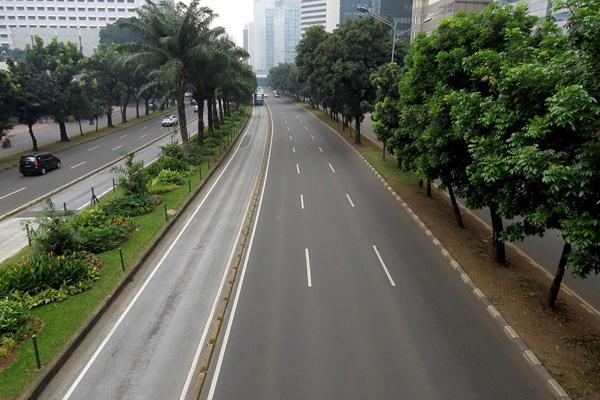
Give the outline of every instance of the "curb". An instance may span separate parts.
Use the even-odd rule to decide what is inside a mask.
[[[452,268],[472,292],[475,297],[479,300],[491,317],[498,325],[511,342],[523,356],[527,363],[546,386],[556,399],[565,400],[570,400],[569,396],[561,386],[553,377],[505,319],[484,294],[475,284],[457,261],[452,256],[449,252],[420,218],[369,162],[364,156],[363,156],[338,132],[311,112],[307,110],[340,138],[366,164],[371,171],[381,182],[387,190],[412,218],[415,223],[421,228],[448,261]]]
[[[99,167],[53,190],[14,209],[0,216],[0,221],[1,221],[28,208],[53,195],[72,186],[105,169],[121,161],[127,157],[127,154],[126,154]],[[163,135],[127,153],[136,153],[172,134],[174,131]],[[196,120],[193,118],[190,123]]]
[[[273,134],[270,122],[268,126],[269,133],[265,145],[258,175],[255,182],[248,208],[236,247],[235,255],[227,273],[228,278],[220,301],[217,308],[209,338],[205,348],[201,355],[199,371],[194,389],[193,399],[200,400],[210,365],[225,318],[237,278],[238,272],[241,268],[242,259],[247,250],[247,239],[250,233],[250,229],[253,223],[255,223],[254,219],[257,209],[259,196],[266,177],[266,157]],[[265,104],[269,112],[269,122],[272,118],[270,110]]]
[[[62,350],[49,365],[32,388],[19,398],[32,400],[37,399],[52,379],[75,351],[88,334],[96,325],[112,304],[123,291],[135,275],[141,268],[145,262],[155,250],[189,207],[199,193],[203,190],[214,174],[221,166],[223,162],[229,155],[232,149],[239,139],[242,133],[247,127],[250,120],[249,115],[238,133],[235,141],[231,142],[219,161],[213,167],[190,197],[184,203],[181,208],[169,222],[160,232],[149,248],[143,253],[141,257],[123,278],[116,288],[90,317],[79,330],[67,343]]]

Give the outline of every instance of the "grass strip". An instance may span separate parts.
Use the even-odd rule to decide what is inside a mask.
[[[110,128],[105,127],[101,128],[97,131],[90,131],[86,132],[82,135],[72,135],[69,142],[61,142],[59,141],[38,146],[40,152],[56,153],[103,137],[114,133],[126,128],[132,127],[156,117],[165,112],[169,112],[175,109],[175,106],[165,110],[147,115],[140,116],[139,118],[135,118],[124,123],[119,123]],[[17,166],[21,156],[33,152],[29,149],[4,157],[0,157],[0,171],[6,170]]]
[[[63,301],[34,308],[31,313],[43,321],[43,326],[37,335],[42,364],[46,365],[53,360],[65,345],[103,302],[127,276],[127,272],[122,272],[118,249],[114,249],[97,255],[104,261],[104,266],[99,273],[99,279],[90,290],[71,297]],[[205,180],[210,170],[214,169],[229,147],[234,141],[218,149],[210,165],[206,162],[198,166],[192,166],[188,178],[191,182],[192,194],[190,194],[187,182],[174,191],[162,195],[163,203],[154,209],[151,213],[133,218],[140,226],[121,247],[123,252],[126,271],[134,266],[151,246],[167,224],[164,215],[164,203],[170,209],[180,210],[188,198],[192,196]],[[31,338],[20,344],[13,361],[0,370],[0,400],[13,399],[22,394],[30,384],[41,376],[41,371],[36,370],[34,353]],[[220,129],[227,132],[237,125],[238,131],[235,136],[240,134],[250,111],[247,107],[243,113],[235,113],[232,119],[221,125]],[[16,263],[25,252],[24,251],[0,264],[0,269],[11,263]],[[118,190],[100,201],[104,201],[120,194]],[[200,167],[203,172],[200,178]]]

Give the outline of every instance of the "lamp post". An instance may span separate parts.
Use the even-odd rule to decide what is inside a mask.
[[[358,11],[368,15],[379,21],[383,23],[392,29],[392,47],[391,62],[394,62],[395,50],[395,44],[398,37],[412,30],[412,27],[398,33],[397,32],[397,20],[391,21],[381,17],[371,12],[365,7],[357,7]],[[422,23],[428,22],[433,18],[429,17],[421,22]]]

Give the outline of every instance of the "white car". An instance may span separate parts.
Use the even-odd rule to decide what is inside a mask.
[[[174,116],[176,115],[170,115],[163,118],[161,123],[163,127],[169,126],[173,126],[177,124],[178,123],[178,119]]]

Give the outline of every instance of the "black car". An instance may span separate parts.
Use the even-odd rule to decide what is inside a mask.
[[[36,173],[44,175],[47,172],[53,169],[57,169],[61,167],[61,160],[52,154],[44,153],[39,154],[33,154],[25,155],[20,158],[19,167],[20,172],[24,175],[30,175]]]

